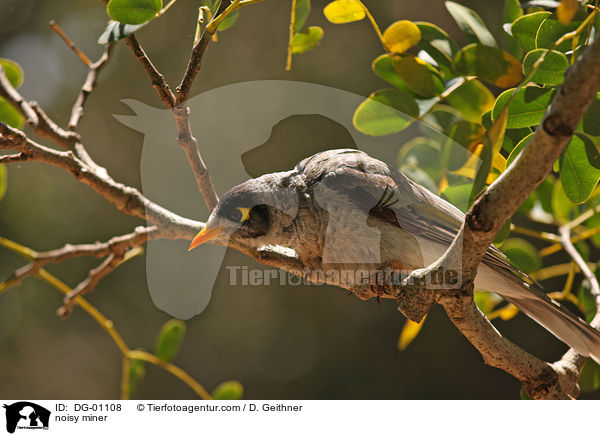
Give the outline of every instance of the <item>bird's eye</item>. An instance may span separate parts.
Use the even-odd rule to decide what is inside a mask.
[[[250,208],[238,207],[234,209],[228,214],[228,219],[229,219],[234,222],[242,222],[247,221],[250,217]]]

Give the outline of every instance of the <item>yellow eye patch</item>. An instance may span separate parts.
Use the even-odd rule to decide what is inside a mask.
[[[250,219],[250,208],[238,207],[237,208],[242,214],[242,218],[241,216],[240,222],[246,221]]]

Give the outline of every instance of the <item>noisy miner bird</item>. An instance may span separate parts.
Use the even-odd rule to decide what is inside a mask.
[[[337,149],[318,153],[301,161],[293,170],[264,175],[247,181],[229,190],[215,207],[202,231],[191,241],[190,250],[208,241],[225,245],[231,240],[258,249],[270,246],[280,246],[293,249],[305,268],[305,277],[312,281],[324,282],[350,290],[360,298],[391,297],[389,280],[372,281],[371,271],[387,271],[387,277],[398,271],[405,273],[431,264],[443,254],[456,235],[464,219],[464,214],[454,206],[412,181],[396,169],[360,151],[352,149]],[[495,293],[517,307],[579,353],[600,362],[600,332],[551,299],[527,276],[509,263],[508,259],[495,247],[491,245],[484,258],[475,280],[475,289]],[[446,277],[447,282],[440,287],[451,287],[457,277]]]

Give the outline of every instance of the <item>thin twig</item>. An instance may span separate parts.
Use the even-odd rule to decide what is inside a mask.
[[[115,46],[115,44],[111,43],[106,46],[104,51],[100,58],[96,62],[88,64],[89,70],[84,83],[81,88],[77,98],[72,108],[70,119],[68,124],[69,130],[75,130],[82,116],[85,103],[89,95],[96,87],[98,75],[108,64]]]
[[[135,35],[131,35],[126,41],[128,45],[131,49],[151,80],[153,86],[157,91],[164,105],[170,109],[175,119],[178,131],[177,142],[184,152],[190,165],[200,192],[210,211],[214,208],[218,202],[218,197],[207,168],[199,151],[196,138],[192,134],[190,122],[190,113],[187,102],[177,104],[175,96],[166,82],[162,74],[156,68],[142,48]]]
[[[140,45],[135,33],[126,38],[126,43],[131,49],[151,80],[152,85],[158,93],[164,105],[170,109],[174,108],[175,102],[175,96],[166,82],[163,76],[156,68]]]
[[[212,33],[206,28],[205,28],[198,43],[194,44],[186,70],[176,90],[176,97],[177,95],[176,106],[185,103],[189,98],[190,91],[195,78],[201,67],[203,56],[212,38],[213,33]],[[227,9],[226,1],[221,1],[218,10],[214,13],[217,16]]]
[[[295,28],[296,10],[296,0],[292,0],[291,13],[290,23],[289,28],[289,33],[287,50],[286,71],[290,71],[292,69],[293,47],[294,32]]]
[[[597,310],[600,311],[600,286],[595,275],[571,241],[570,233],[571,229],[571,225],[566,225],[560,227],[559,232],[561,237],[561,241],[564,247],[565,251],[569,254],[584,276],[590,284],[590,291],[596,302]]]
[[[131,382],[130,372],[131,366],[131,359],[126,356],[122,356],[122,363],[121,386],[121,391],[120,400],[130,400],[131,388],[130,390]]]
[[[55,22],[53,19],[49,24],[50,28],[57,33],[66,44],[78,57],[87,67],[91,67],[92,63],[90,60],[75,44],[63,31]]]
[[[65,296],[63,306],[58,309],[57,313],[61,318],[65,319],[69,317],[75,304],[75,298],[89,294],[94,290],[102,278],[109,274],[122,264],[142,254],[144,250],[138,246],[135,246],[125,252],[116,251],[111,253],[100,265],[89,272],[88,277],[84,280]]]
[[[82,297],[76,297],[76,303],[98,323],[109,335],[124,356],[130,359],[142,360],[150,363],[162,368],[181,380],[198,394],[199,397],[206,400],[213,399],[204,387],[186,372],[175,365],[168,362],[163,361],[153,354],[137,350],[131,350],[127,345],[122,337],[115,328],[113,322],[107,318],[91,304]],[[72,290],[69,286],[42,268],[38,273],[38,277],[65,294],[67,294]]]
[[[12,286],[18,285],[24,278],[34,275],[43,267],[51,263],[60,263],[66,260],[78,257],[103,257],[113,255],[124,257],[127,250],[132,247],[138,247],[145,243],[148,239],[156,239],[161,237],[161,233],[155,226],[150,227],[138,227],[131,233],[124,235],[116,236],[105,242],[99,242],[88,244],[73,245],[68,244],[61,248],[42,252],[37,252],[33,251],[29,253],[30,258],[30,262],[26,265],[16,270],[4,281],[0,283],[0,292]],[[15,250],[19,249],[22,255],[24,247],[20,246],[14,242],[0,236],[0,245]]]

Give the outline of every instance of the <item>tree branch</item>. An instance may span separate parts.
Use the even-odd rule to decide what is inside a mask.
[[[26,277],[34,275],[42,268],[48,264],[53,263],[59,263],[72,258],[89,256],[94,257],[102,257],[114,255],[124,257],[125,253],[129,248],[143,245],[148,240],[161,238],[161,233],[155,226],[149,227],[140,227],[136,228],[133,232],[125,235],[116,236],[105,242],[97,242],[89,244],[84,244],[74,245],[68,244],[61,248],[42,252],[34,252],[30,253],[30,263],[14,271],[4,282],[0,283],[0,292],[8,287],[17,285]],[[4,245],[7,241],[0,236],[0,245]]]
[[[482,355],[486,363],[504,370],[521,380],[533,398],[571,398],[577,396],[577,368],[567,363],[551,365],[532,356],[501,336],[478,309],[473,301],[473,282],[483,256],[501,228],[529,195],[545,178],[551,171],[554,162],[565,148],[586,111],[600,88],[600,37],[596,39],[567,71],[564,82],[536,131],[525,148],[507,170],[481,194],[467,213],[459,234],[443,256],[436,262],[423,270],[416,271],[408,278],[407,283],[441,266],[452,265],[457,258],[462,260],[462,288],[458,291],[447,291],[438,296],[438,301],[445,309],[450,319]]]
[[[68,125],[69,130],[75,131],[84,113],[84,106],[88,97],[95,88],[97,84],[97,79],[99,74],[109,63],[115,47],[115,43],[111,43],[106,46],[104,51],[100,58],[96,62],[89,64],[89,71],[72,108],[70,119]]]
[[[126,43],[132,50],[149,77],[153,86],[157,91],[164,105],[172,111],[177,127],[178,133],[177,138],[177,142],[184,152],[190,165],[196,181],[199,190],[210,212],[215,207],[218,202],[218,197],[213,183],[208,170],[199,151],[197,140],[192,134],[190,122],[190,111],[186,100],[181,101],[175,96],[166,82],[162,74],[156,68],[142,48],[134,34],[126,38]]]
[[[595,300],[596,306],[596,314],[589,324],[596,328],[600,328],[600,285],[595,275],[575,247],[571,239],[571,229],[583,220],[579,219],[560,227],[559,231],[563,247],[572,258],[590,284],[590,291]],[[560,368],[574,368],[579,372],[588,358],[577,353],[571,348],[555,365]]]
[[[156,68],[140,45],[135,33],[126,38],[126,43],[131,49],[151,80],[152,85],[156,90],[165,106],[171,109],[175,106],[175,96],[166,82],[163,76]]]
[[[114,181],[108,174],[102,174],[89,167],[83,162],[71,151],[58,151],[41,145],[29,139],[20,131],[0,122],[0,138],[8,141],[0,141],[0,149],[11,149],[18,151],[27,156],[27,160],[43,162],[64,169],[79,181],[89,186],[113,204],[122,212],[148,221],[158,226],[166,237],[191,239],[196,232],[200,230],[203,224],[195,221],[184,218],[152,202],[145,197],[136,189]]]
[[[55,124],[35,102],[27,102],[23,97],[11,84],[8,79],[2,66],[0,66],[0,96],[7,100],[25,119],[27,123],[39,137],[43,137],[52,140],[55,144],[63,149],[69,150],[74,148],[74,144],[80,140],[78,133],[65,131]]]

